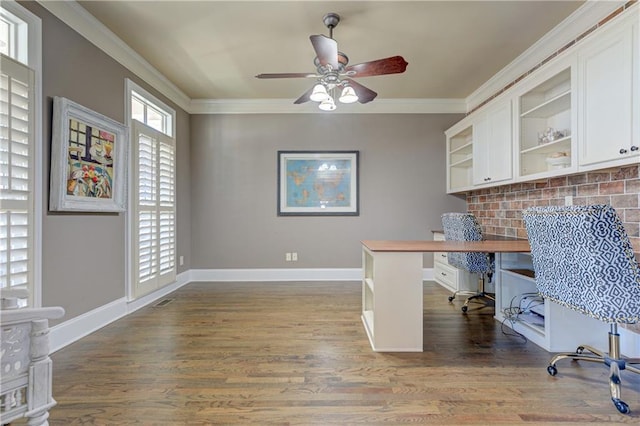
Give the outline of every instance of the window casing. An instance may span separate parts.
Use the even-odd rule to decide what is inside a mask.
[[[0,289],[17,288],[28,290],[28,298],[20,303],[35,307],[41,306],[42,248],[41,228],[42,206],[41,172],[42,168],[41,102],[41,22],[39,18],[13,0],[5,0],[0,3],[0,209]]]
[[[33,91],[34,73],[26,66],[3,55],[1,59],[0,89],[0,288],[24,288],[31,292],[34,280],[34,246],[33,242],[34,228],[34,199],[33,190],[34,138],[33,125],[34,95]]]
[[[135,299],[175,281],[177,268],[176,261],[176,175],[175,171],[176,151],[174,134],[175,112],[129,81],[128,86],[131,130],[132,168],[130,190],[131,197],[129,222],[130,272],[129,299]]]

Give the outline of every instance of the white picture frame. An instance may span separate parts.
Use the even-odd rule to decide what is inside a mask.
[[[126,210],[126,167],[128,151],[128,130],[123,124],[63,97],[54,97],[53,110],[50,185],[50,211],[122,212]]]

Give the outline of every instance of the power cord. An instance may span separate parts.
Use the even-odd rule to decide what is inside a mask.
[[[514,296],[511,300],[509,306],[503,309],[502,311],[504,319],[501,323],[501,330],[504,335],[518,337],[522,339],[524,344],[529,340],[523,334],[515,330],[515,322],[522,321],[519,316],[530,311],[531,307],[543,305],[544,301],[540,302],[536,300],[532,300],[524,307],[521,306],[522,299],[526,296],[538,296],[538,293],[524,293]],[[511,327],[505,327],[507,320],[511,325]],[[517,298],[518,300],[518,305],[514,304]]]

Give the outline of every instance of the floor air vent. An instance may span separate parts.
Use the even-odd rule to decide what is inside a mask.
[[[165,306],[173,301],[173,299],[165,299],[159,302],[152,306],[157,307],[161,307]]]

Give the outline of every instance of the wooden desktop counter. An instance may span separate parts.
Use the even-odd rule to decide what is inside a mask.
[[[363,248],[363,281],[362,320],[373,350],[383,352],[422,352],[423,345],[423,252],[465,252],[516,253],[529,252],[530,248],[527,240],[491,240],[474,242],[363,240],[362,244]]]

